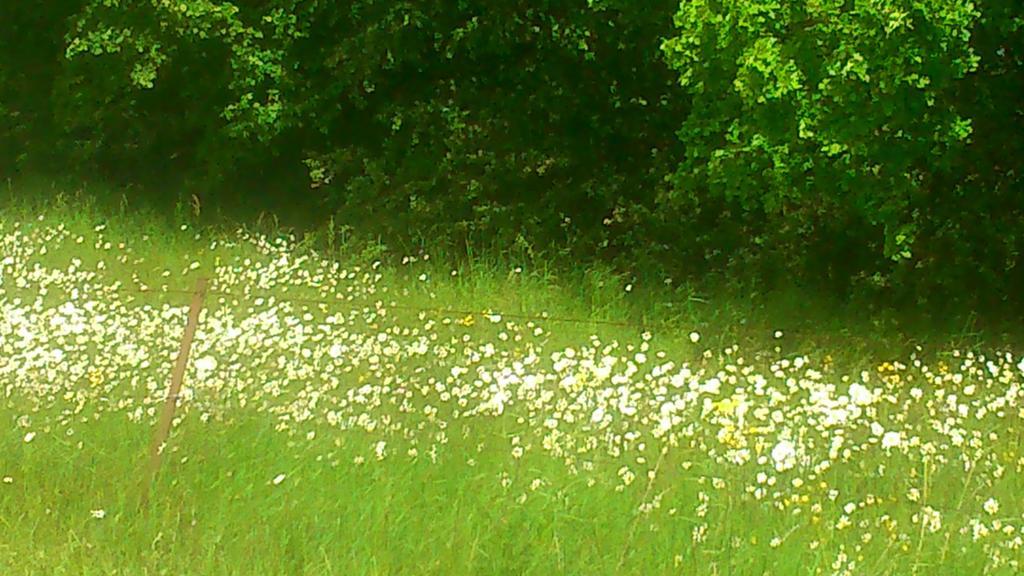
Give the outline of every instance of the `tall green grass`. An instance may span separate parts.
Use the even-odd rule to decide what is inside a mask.
[[[0,267],[0,391],[0,570],[6,574],[827,574],[1019,573],[1024,515],[1020,372],[1007,344],[979,334],[919,336],[914,340],[885,323],[822,304],[796,290],[758,301],[709,288],[622,277],[603,267],[576,269],[494,253],[468,261],[442,254],[407,253],[362,239],[291,241],[282,251],[265,250],[223,224],[198,222],[185,210],[173,217],[121,205],[90,204],[82,195],[53,196],[43,205],[18,194],[0,213],[0,235],[14,262]],[[214,277],[182,404],[148,507],[139,503],[149,443],[189,296],[159,289],[188,290],[200,274]],[[808,392],[831,384],[838,396],[863,378],[882,392],[846,425],[823,428]],[[494,396],[473,374],[510,369],[533,352],[538,359],[525,372],[548,376],[538,387],[517,386],[501,411],[482,409]],[[721,391],[699,393],[666,435],[655,434],[660,406],[683,392],[666,380],[685,363],[701,385],[720,379]],[[79,342],[51,322],[62,303],[98,302]],[[755,461],[787,437],[807,452],[808,460],[783,471]],[[584,360],[590,355],[637,363],[638,371],[619,384],[590,372]],[[758,432],[737,425],[738,405],[769,410]],[[901,449],[881,449],[871,422],[902,432]],[[635,393],[636,415],[621,412],[601,394]],[[331,305],[255,303],[268,296],[331,300]],[[268,318],[265,329],[248,327],[243,341],[227,332],[256,317]],[[332,339],[352,345],[334,365],[327,350]],[[754,460],[738,465],[726,459],[745,442]],[[753,376],[762,375],[777,395],[754,395]],[[610,425],[592,423],[594,406],[607,404]],[[125,343],[146,346],[148,365],[133,358]],[[845,436],[848,453],[828,454],[835,435]],[[419,336],[437,335],[426,353],[413,353]],[[56,347],[66,350],[62,361],[32,359]],[[200,375],[196,361],[216,357],[217,369]],[[954,393],[969,410],[966,417],[946,402]],[[941,515],[941,527],[928,524],[932,508]],[[470,357],[491,345],[493,359]],[[661,375],[654,367],[671,360],[675,366]],[[452,376],[455,367],[467,367],[470,376]],[[268,242],[282,233],[264,229]],[[324,340],[306,338],[323,328]]]

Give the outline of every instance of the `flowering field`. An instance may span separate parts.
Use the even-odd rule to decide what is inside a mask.
[[[927,356],[922,352],[851,370],[837,368],[842,349],[781,353],[786,333],[769,334],[762,350],[707,346],[708,336],[686,330],[679,336],[608,327],[591,330],[486,309],[492,303],[457,297],[462,277],[420,257],[397,267],[370,261],[333,262],[284,240],[247,233],[208,235],[186,230],[116,229],[66,216],[0,219],[0,564],[3,574],[75,573],[314,574],[1018,574],[1024,561],[1023,360],[1010,352],[953,350]],[[185,323],[192,286],[200,275],[211,279],[170,441],[148,507],[139,504],[148,447]]]

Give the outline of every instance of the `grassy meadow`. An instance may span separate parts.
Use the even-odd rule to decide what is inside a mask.
[[[812,301],[795,297],[768,312],[747,301],[673,287],[671,305],[656,297],[668,289],[592,270],[567,279],[541,264],[496,258],[452,265],[428,251],[405,255],[371,247],[337,246],[329,253],[274,231],[209,227],[63,200],[40,206],[6,206],[0,220],[0,574],[609,574],[1019,574],[1024,562],[1023,350],[979,341],[917,341],[864,317],[815,314]],[[164,462],[146,507],[140,504],[148,448],[183,331],[192,287],[201,275],[211,279]]]

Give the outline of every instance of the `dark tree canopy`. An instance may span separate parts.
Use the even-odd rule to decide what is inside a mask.
[[[390,232],[455,243],[528,244],[694,274],[713,269],[825,282],[840,292],[860,286],[940,299],[967,291],[997,301],[1024,289],[1021,255],[1023,240],[1024,24],[1017,0],[699,0],[635,3],[618,0],[481,1],[151,0],[70,0],[40,4],[7,1],[0,10],[0,171],[44,170],[139,184],[172,181],[210,197],[243,202],[246,195],[278,195],[280,200],[386,222]]]

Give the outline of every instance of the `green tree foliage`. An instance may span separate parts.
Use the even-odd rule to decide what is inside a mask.
[[[66,62],[62,57],[66,19],[76,12],[79,6],[74,0],[48,4],[44,6],[19,2],[0,2],[0,176],[29,167],[33,163],[40,164],[54,156],[54,144],[60,132],[53,115],[52,100],[55,79]]]
[[[388,2],[373,0],[333,3],[286,0],[249,3],[185,0],[177,2],[87,2],[68,32],[69,84],[85,80],[107,83],[100,91],[70,89],[69,127],[85,122],[100,153],[123,167],[134,159],[176,155],[186,173],[195,170],[213,186],[233,174],[257,174],[265,182],[264,166],[303,168],[317,196],[336,208],[352,206],[392,216],[400,229],[436,227],[465,236],[530,235],[548,241],[569,236],[580,246],[621,243],[632,235],[613,236],[604,221],[618,221],[634,203],[653,208],[654,193],[680,147],[672,128],[687,102],[676,97],[673,74],[659,59],[659,40],[671,31],[672,2],[662,2],[641,13],[622,3],[479,1]],[[94,97],[119,94],[118,103],[96,103]],[[119,143],[103,140],[107,134],[119,134]],[[100,111],[100,119],[82,108]]]
[[[664,195],[664,206],[692,210],[695,203],[720,201],[732,209],[753,244],[776,249],[796,268],[814,266],[816,251],[848,273],[912,269],[872,261],[873,255],[938,269],[971,265],[964,251],[997,250],[974,262],[986,262],[993,280],[1019,261],[1022,210],[1006,201],[1020,192],[1020,155],[1006,152],[1020,149],[1020,101],[1009,96],[1021,87],[1020,20],[1008,1],[976,2],[961,0],[691,0],[682,3],[675,17],[677,33],[662,45],[666,59],[679,74],[680,85],[695,99],[678,132],[688,149],[677,170],[673,189]],[[1004,222],[987,239],[970,232],[979,217]],[[995,153],[1001,167],[986,166],[981,159]]]
[[[998,296],[1023,287],[1020,251],[1024,235],[1022,203],[1024,33],[1018,0],[666,0],[641,4],[619,0],[406,0],[175,0],[70,0],[41,7],[18,1],[0,7],[0,170],[45,166],[134,183],[160,183],[241,204],[256,195],[386,224],[394,234],[510,246],[558,246],[577,254],[620,255],[623,262],[697,274],[713,269],[789,273],[804,281],[828,280],[841,291],[853,285],[898,287],[908,294],[948,295],[980,281]]]

